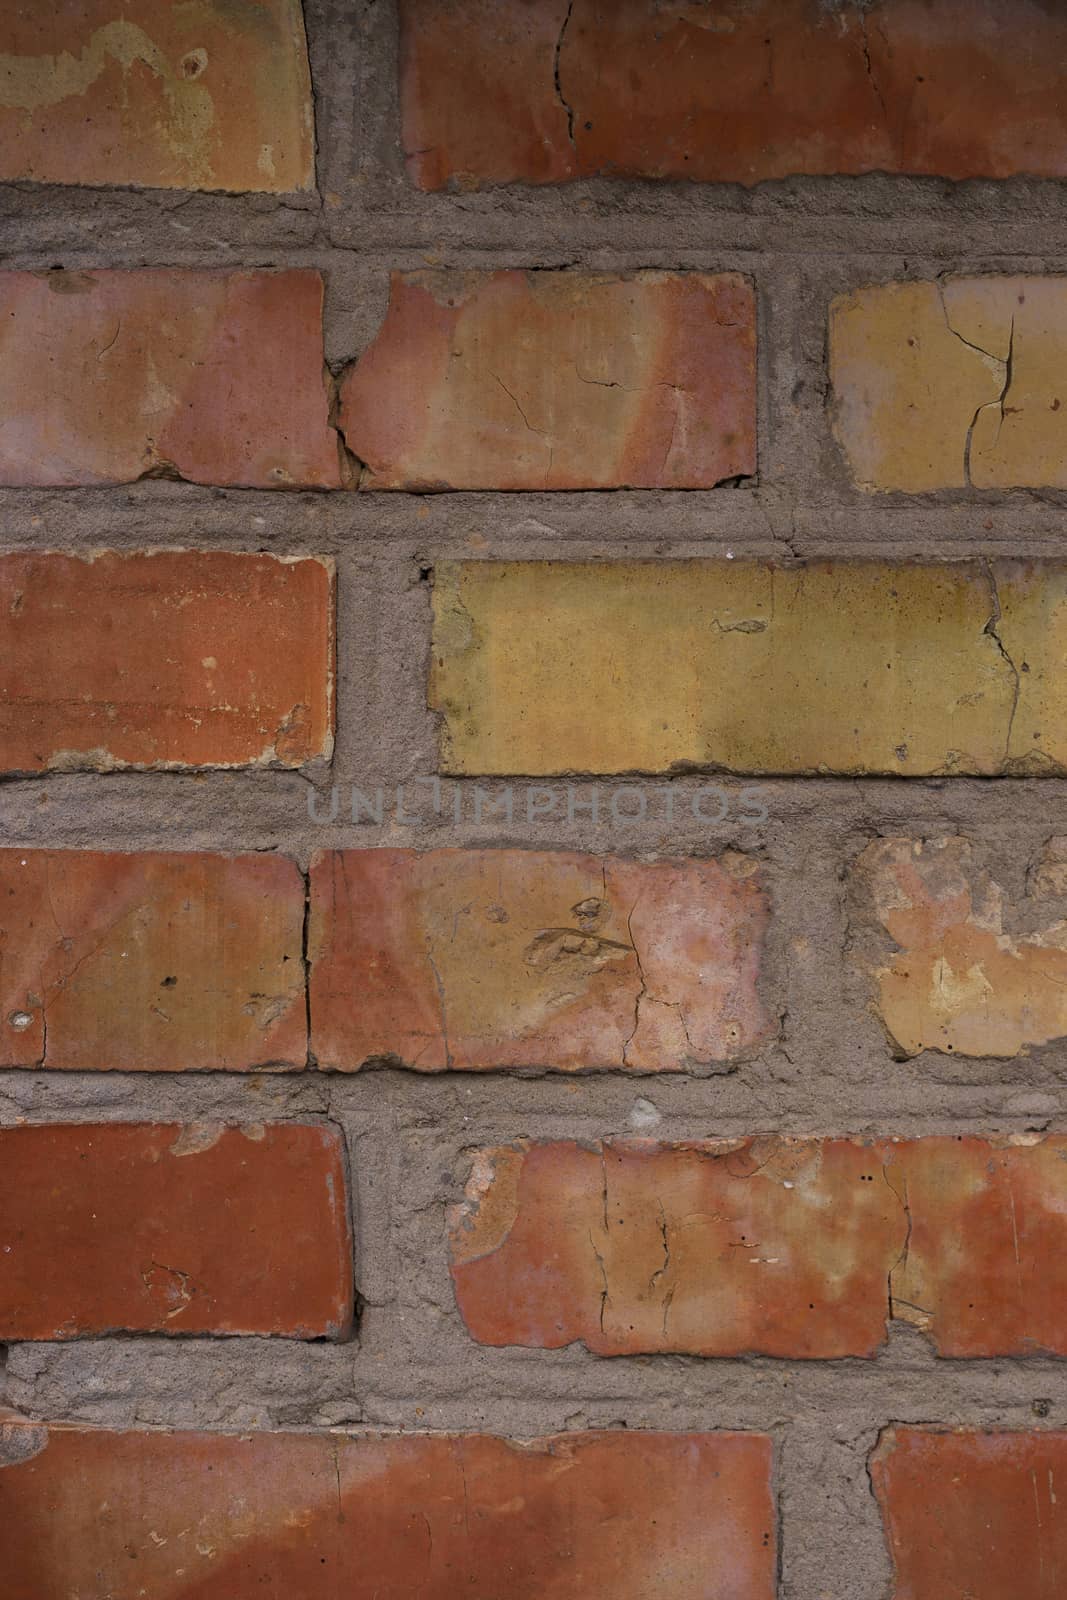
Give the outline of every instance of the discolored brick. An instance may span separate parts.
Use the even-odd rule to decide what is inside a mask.
[[[307,1037],[302,941],[305,885],[294,861],[267,853],[233,856],[191,853],[152,854],[0,849],[0,1066],[96,1070],[209,1071],[305,1066]]]
[[[0,770],[21,772],[243,766],[295,767],[333,750],[333,569],[318,559],[286,559],[258,553],[170,551],[157,553],[71,555],[35,552],[0,556]]]
[[[675,1351],[708,1356],[734,1356],[748,1352],[789,1358],[871,1356],[884,1341],[888,1314],[887,1275],[903,1249],[908,1229],[904,1207],[884,1175],[884,1151],[856,1140],[794,1140],[769,1137],[659,1145],[649,1141],[615,1141],[593,1148],[570,1142],[514,1145],[480,1153],[463,1202],[450,1216],[452,1271],[460,1313],[479,1343],[558,1347],[578,1340],[603,1356]]]
[[[1005,1600],[1059,1600],[1062,1590],[1061,1574],[1067,1567],[1067,1520],[1058,1509],[1067,1465],[1067,1433],[1056,1431],[1000,1432],[963,1429],[945,1433],[929,1428],[895,1426],[884,1433],[870,1464],[871,1479],[881,1507],[895,1573],[894,1600]]]
[[[772,1025],[757,992],[769,907],[755,861],[731,851],[716,860],[675,860],[645,863],[562,852],[374,849],[322,853],[312,861],[310,926],[312,1047],[320,1066],[348,1071],[383,1058],[425,1071],[541,1066],[564,1071],[598,1067],[660,1072],[739,1058],[771,1035]]]
[[[592,176],[718,181],[745,184],[803,174],[910,173],[954,179],[1067,175],[1060,63],[1067,48],[1067,18],[1053,5],[1002,0],[867,0],[861,5],[832,5],[823,0],[611,0],[401,0],[402,137],[411,179],[422,189],[471,188],[506,182],[551,183]]]
[[[394,273],[387,316],[378,338],[342,382],[340,420],[349,447],[369,468],[363,487],[383,489],[491,489],[708,488],[756,469],[755,302],[751,285],[737,274],[640,272],[632,275],[504,271]]]
[[[507,1592],[519,1600],[552,1595],[557,1600],[773,1600],[776,1585],[775,1512],[771,1488],[772,1442],[765,1434],[571,1433],[521,1443],[480,1435],[213,1434],[91,1431],[14,1422],[6,1428],[9,1464],[0,1468],[0,1552],[13,1594],[106,1593],[113,1600],[133,1600],[146,1591],[159,1600],[244,1600],[297,1595],[306,1600],[406,1600],[416,1592],[426,1600]]]
[[[18,1126],[0,1129],[0,1338],[6,1341],[72,1339],[115,1332],[339,1337],[350,1330],[353,1304],[352,1259],[342,1147],[337,1132],[324,1126],[283,1123],[242,1126],[120,1124]]]
[[[334,488],[342,484],[337,434],[331,427],[322,338],[322,280],[317,272],[145,269],[130,271],[0,272],[0,324],[4,359],[0,367],[0,485],[65,486],[126,483],[146,475],[179,477],[197,483],[259,488]]]
[[[443,562],[435,571],[430,707],[441,714],[441,760],[450,774],[533,775],[670,771],[684,765],[753,774],[884,773],[903,776],[1067,772],[1067,705],[1061,663],[1067,651],[1067,568],[1057,563],[933,563],[821,562],[784,567],[748,560]]]
[[[314,131],[311,86],[300,0],[198,0],[184,5],[158,0],[79,0],[57,6],[10,3],[0,18],[0,178],[65,184],[146,186],[183,189],[284,192],[314,188]]]
[[[1022,907],[1005,907],[1003,889],[974,862],[972,845],[964,836],[921,840],[893,837],[877,840],[865,849],[854,868],[854,902],[858,924],[876,922],[898,947],[887,960],[883,946],[871,940],[857,957],[875,984],[877,1011],[897,1055],[910,1058],[926,1050],[973,1057],[1009,1057],[1067,1035],[1067,930],[1061,920],[1023,935],[1004,930],[1006,909],[1014,921]]]
[[[830,357],[835,429],[856,482],[864,489],[922,491],[969,486],[984,488],[1067,486],[1067,400],[1062,379],[1067,352],[1067,277],[1017,277],[943,278],[860,289],[833,301],[830,322]]]

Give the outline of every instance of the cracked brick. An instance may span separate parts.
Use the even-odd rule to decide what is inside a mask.
[[[644,272],[631,275],[505,271],[492,273],[428,272],[393,275],[388,313],[377,339],[341,382],[340,422],[350,450],[369,467],[362,486],[375,489],[497,489],[704,488],[756,472],[755,303],[752,286],[740,276]]]
[[[537,1067],[566,1071],[610,1068],[654,1072],[730,1063],[752,1054],[773,1032],[758,991],[769,906],[755,861],[730,851],[718,860],[677,860],[643,863],[562,852],[375,849],[322,853],[312,861],[309,938],[312,1050],[320,1066],[346,1071],[381,1060],[426,1071]]]

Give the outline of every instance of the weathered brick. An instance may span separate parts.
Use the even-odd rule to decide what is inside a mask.
[[[897,1056],[912,1057],[926,1050],[973,1057],[1012,1057],[1032,1046],[1067,1036],[1067,927],[1060,919],[1029,933],[1005,931],[1002,888],[974,863],[971,843],[960,835],[924,840],[894,837],[877,840],[865,849],[854,868],[856,922],[877,923],[898,947],[887,962],[881,940],[857,949],[857,963],[871,975],[876,989],[876,1008]],[[1040,888],[1057,866],[1056,855],[1045,854],[1036,866],[1035,894],[1012,914],[1040,911]]]
[[[0,485],[65,486],[130,482],[146,474],[176,476],[199,483],[263,488],[340,486],[338,436],[329,424],[329,397],[324,373],[321,277],[313,271],[217,271],[146,269],[131,271],[0,272],[0,314],[5,358],[0,373]]]
[[[1022,1136],[1011,1139],[941,1138],[894,1140],[756,1138],[668,1144],[630,1140],[591,1145],[522,1142],[479,1152],[463,1200],[449,1215],[452,1273],[460,1312],[474,1339],[485,1344],[555,1348],[578,1341],[602,1355],[673,1352],[722,1357],[750,1352],[794,1359],[872,1356],[885,1339],[889,1317],[920,1328],[943,1356],[984,1357],[1067,1351],[1067,1138]]]
[[[116,1332],[337,1337],[350,1330],[353,1303],[352,1252],[342,1149],[338,1134],[326,1126],[285,1123],[248,1126],[132,1124],[18,1126],[0,1131],[0,1340],[62,1340]]]
[[[268,765],[294,767],[331,752],[333,717],[333,581],[331,567],[316,559],[281,559],[260,553],[174,552],[74,556],[55,553],[20,553],[0,557],[0,771],[20,771]]]
[[[300,0],[197,0],[197,4],[174,4],[172,0],[78,0],[61,6],[7,3],[0,16],[0,178],[67,184],[124,185],[235,191],[289,191],[314,187],[314,135],[312,98]]]
[[[1059,1510],[1067,1467],[1067,1433],[1059,1431],[987,1432],[964,1430],[941,1432],[926,1428],[897,1426],[885,1432],[871,1461],[871,1477],[880,1504],[895,1570],[896,1600],[1060,1600],[1067,1563],[1067,1520]]]
[[[466,1200],[451,1215],[452,1273],[461,1315],[480,1343],[557,1347],[579,1340],[601,1355],[677,1351],[718,1357],[753,1352],[776,1356],[831,1358],[872,1355],[886,1336],[888,1270],[903,1250],[908,1228],[901,1200],[885,1179],[880,1148],[849,1140],[811,1141],[769,1138],[666,1145],[626,1140],[589,1148],[570,1142],[511,1146],[482,1152],[472,1172]]]
[[[989,1140],[960,1136],[922,1139],[893,1148],[886,1176],[906,1199],[910,1224],[907,1248],[892,1269],[893,1315],[926,1331],[941,1355],[951,1357],[1031,1356],[1041,1351],[1067,1356],[1067,1137],[1022,1135]]]
[[[835,428],[855,480],[863,489],[921,491],[968,486],[980,487],[1067,487],[1064,365],[1067,360],[1067,278],[1026,276],[943,279],[866,288],[836,299],[830,311],[830,358]]]
[[[1051,563],[814,563],[784,568],[756,561],[675,560],[598,562],[444,562],[436,568],[430,702],[442,714],[441,753],[444,769],[454,774],[549,774],[671,770],[683,763],[742,773],[885,773],[901,775],[1067,772],[1067,698],[1060,664],[1067,652],[1067,566]]]
[[[740,276],[644,272],[630,275],[507,271],[490,273],[426,272],[393,275],[388,313],[378,338],[342,383],[340,419],[350,450],[370,467],[365,487],[391,489],[593,489],[619,487],[705,488],[756,469],[755,304],[752,287]]]
[[[1021,27],[1017,0],[866,0],[862,6],[828,4],[822,0],[663,0],[537,0],[401,0],[403,141],[413,181],[428,190],[452,181],[465,188],[511,181],[547,183],[594,175],[727,181],[747,184],[799,174],[913,173],[953,178],[1067,175],[1067,118],[1062,101],[1060,65],[1067,45],[1067,19],[1056,6],[1029,4]]]
[[[272,1066],[303,1068],[307,1043],[302,936],[305,885],[293,861],[267,853],[233,856],[192,853],[138,854],[0,849],[0,1066],[95,1070],[250,1070]]]
[[[425,1071],[533,1066],[564,1070],[607,1068],[659,1071],[735,1059],[769,1036],[772,1025],[756,991],[769,906],[753,860],[731,851],[718,860],[677,860],[647,863],[561,852],[373,849],[322,853],[312,862],[310,927],[312,1048],[320,1066],[351,1071],[383,1057]]]
[[[772,1600],[775,1593],[775,1514],[771,1486],[772,1442],[765,1434],[572,1433],[520,1443],[479,1435],[214,1434],[92,1431],[14,1422],[5,1428],[7,1465],[0,1468],[0,1553],[12,1595],[107,1594],[111,1600],[187,1596],[201,1600],[245,1600],[298,1595],[305,1600],[405,1600],[417,1593],[429,1600],[507,1592],[518,1600],[667,1600]]]

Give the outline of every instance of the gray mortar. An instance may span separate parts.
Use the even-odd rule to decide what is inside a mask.
[[[598,1359],[579,1346],[556,1352],[480,1349],[467,1338],[455,1310],[444,1250],[444,1208],[461,1194],[473,1147],[523,1136],[592,1138],[643,1131],[665,1139],[761,1132],[982,1133],[1067,1128],[1067,1041],[1010,1061],[892,1060],[864,981],[843,959],[850,926],[846,868],[873,836],[964,832],[1007,893],[1011,929],[1030,859],[1052,833],[1067,833],[1067,779],[765,781],[767,824],[706,826],[684,813],[701,777],[675,778],[677,821],[611,826],[427,820],[414,827],[312,823],[305,775],[257,773],[62,775],[0,783],[0,836],[5,844],[83,848],[278,849],[306,866],[319,846],[467,844],[570,848],[642,856],[747,849],[762,859],[776,906],[765,985],[782,1037],[754,1058],[713,1076],[319,1074],[0,1073],[0,1120],[329,1118],[344,1131],[352,1163],[361,1325],[349,1344],[227,1339],[123,1338],[7,1348],[0,1393],[25,1416],[114,1426],[451,1428],[527,1435],[566,1428],[767,1428],[776,1438],[784,1600],[882,1600],[891,1574],[865,1462],[887,1422],[1067,1427],[1063,1362],[938,1360],[917,1331],[896,1325],[876,1360],[826,1363],[669,1357]],[[384,310],[389,270],[427,266],[735,269],[752,275],[759,293],[759,480],[706,493],[368,495],[223,491],[159,481],[106,490],[0,491],[4,549],[190,546],[333,554],[339,574],[339,720],[335,760],[309,772],[316,787],[407,783],[435,771],[435,726],[425,696],[431,569],[439,557],[775,556],[1064,557],[1065,492],[864,495],[852,487],[827,422],[826,311],[832,295],[861,284],[958,272],[1067,272],[1067,190],[1040,181],[796,180],[757,187],[597,182],[423,196],[406,183],[397,135],[395,14],[390,0],[307,0],[318,121],[320,194],[286,199],[8,186],[0,188],[4,267],[311,265],[326,276],[326,353],[336,373],[371,341]]]

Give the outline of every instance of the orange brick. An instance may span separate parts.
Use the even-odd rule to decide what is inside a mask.
[[[14,1422],[5,1429],[8,1465],[0,1469],[0,1555],[12,1595],[106,1594],[112,1599],[258,1600],[266,1596],[356,1600],[449,1600],[458,1595],[550,1596],[559,1600],[772,1600],[775,1593],[775,1513],[771,1490],[772,1440],[761,1434],[572,1433],[520,1443],[480,1435],[255,1434],[239,1438],[215,1434],[87,1431]]]
[[[898,1426],[885,1432],[871,1463],[871,1477],[882,1511],[895,1571],[897,1600],[1009,1600],[1061,1600],[1067,1561],[1067,1520],[1059,1510],[1061,1488],[1067,1476],[1067,1432],[1006,1432],[946,1431]]]
[[[0,55],[5,90],[0,110],[0,177],[53,183],[202,189],[289,191],[314,187],[314,135],[311,90],[300,0],[198,0],[195,5],[159,0],[78,0],[60,6],[8,3],[0,14]]]
[[[49,552],[0,556],[0,771],[21,771],[269,765],[295,767],[332,750],[333,586],[331,569],[316,559],[286,560],[260,554],[177,551],[76,557]]]
[[[235,856],[192,853],[138,854],[0,849],[0,1066],[89,1070],[250,1070],[273,1066],[300,1068],[306,1064],[307,1040],[302,941],[305,885],[294,862],[268,853]]]
[[[822,1140],[763,1138],[676,1144],[616,1140],[597,1147],[571,1143],[518,1143],[478,1153],[463,1202],[450,1215],[452,1271],[461,1316],[479,1343],[554,1348],[578,1341],[602,1355],[674,1351],[713,1357],[757,1353],[790,1358],[870,1357],[885,1338],[889,1316],[919,1327],[945,1357],[984,1357],[1067,1351],[1067,1138],[1022,1136],[1014,1139]]]
[[[341,483],[337,435],[329,424],[329,397],[324,374],[321,277],[312,271],[195,271],[149,269],[130,271],[0,273],[0,301],[5,359],[0,375],[0,485],[72,486],[130,482],[146,474],[177,476],[197,483],[265,488],[331,488]]]
[[[772,1025],[757,992],[769,906],[753,860],[730,851],[718,860],[679,860],[644,863],[562,852],[378,849],[321,853],[312,862],[310,938],[313,1052],[321,1066],[354,1071],[367,1061],[387,1059],[425,1071],[535,1066],[565,1071],[594,1067],[662,1071],[738,1058],[772,1035]]]
[[[756,470],[755,301],[751,286],[740,276],[645,272],[629,275],[507,271],[490,273],[426,272],[394,275],[386,321],[375,342],[342,382],[340,419],[349,447],[370,468],[365,487],[393,489],[498,489],[703,488]]]
[[[248,1126],[131,1124],[22,1126],[0,1130],[0,1340],[63,1340],[122,1331],[141,1333],[282,1335],[297,1338],[338,1337],[350,1330],[353,1304],[352,1253],[341,1142],[335,1131],[325,1127],[288,1123]]]
[[[861,6],[831,6],[819,0],[661,0],[614,0],[610,6],[576,0],[401,0],[402,136],[410,174],[422,189],[513,182],[548,183],[595,175],[756,183],[798,174],[912,173],[954,178],[1067,175],[1067,125],[1059,68],[1067,45],[1067,18],[1057,6],[1031,5],[1021,28],[1017,0],[871,0]]]
[[[727,1357],[749,1352],[786,1357],[870,1356],[886,1337],[888,1271],[903,1249],[908,1227],[901,1200],[885,1180],[880,1149],[850,1140],[809,1141],[768,1138],[669,1145],[624,1140],[588,1148],[572,1143],[518,1145],[482,1152],[472,1172],[466,1199],[451,1215],[452,1270],[460,1312],[479,1343],[558,1347],[579,1340],[596,1353],[618,1355],[666,1350]]]

